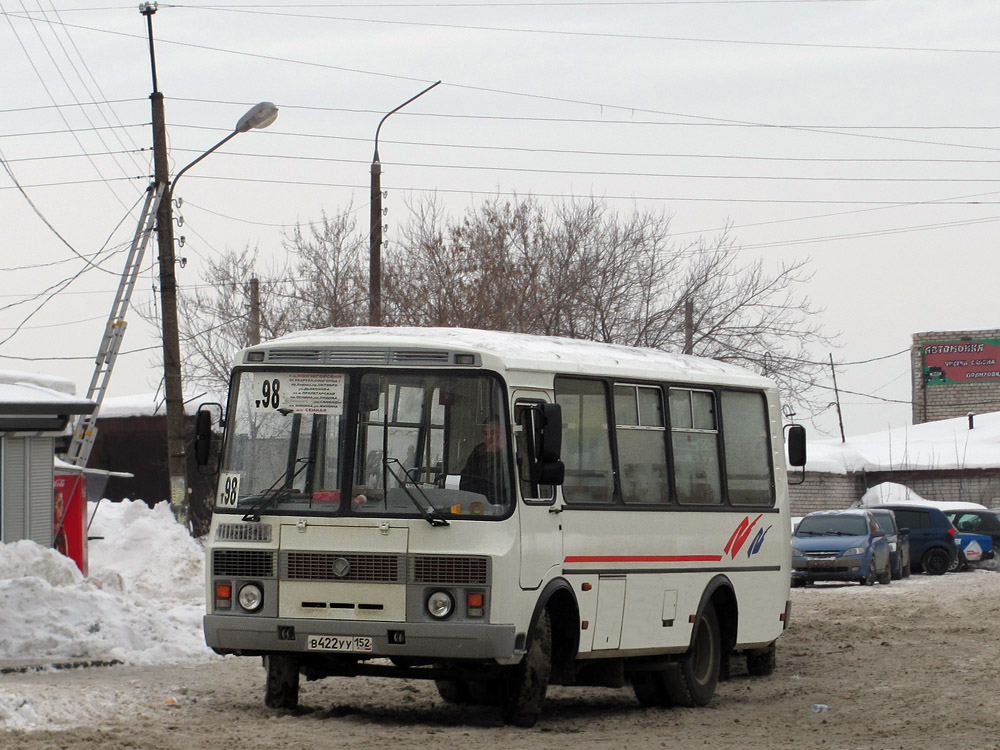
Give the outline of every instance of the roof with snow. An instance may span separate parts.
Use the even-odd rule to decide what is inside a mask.
[[[12,371],[0,371],[0,431],[62,431],[70,415],[90,414],[95,409],[95,402],[75,396],[72,382],[59,378],[46,377]]]
[[[967,416],[903,427],[881,432],[852,437],[843,443],[835,439],[811,441],[808,445],[806,471],[836,474],[866,471],[951,470],[1000,468],[1000,412],[992,412],[974,416],[974,428],[970,430]]]
[[[610,373],[648,374],[655,371],[660,376],[688,380],[709,377],[720,382],[760,386],[772,385],[770,381],[749,370],[721,361],[647,348],[622,346],[579,339],[461,328],[407,327],[350,327],[324,329],[292,333],[254,347],[258,350],[331,349],[336,351],[390,349],[406,350],[423,349],[441,349],[474,353],[494,357],[508,369],[534,371],[585,372],[596,366]],[[241,364],[245,361],[242,351],[235,360]]]

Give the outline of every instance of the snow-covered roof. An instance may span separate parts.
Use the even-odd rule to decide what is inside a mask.
[[[974,429],[969,429],[968,417],[936,421],[848,438],[844,443],[835,439],[815,440],[808,443],[806,471],[837,474],[862,471],[881,471],[983,469],[1000,468],[1000,411],[974,415]]]
[[[104,398],[98,418],[123,418],[132,417],[163,416],[167,413],[163,393],[152,392],[148,393]],[[190,416],[195,414],[202,403],[211,402],[225,403],[225,395],[214,394],[203,391],[194,391],[184,395],[185,413]]]
[[[339,347],[387,347],[407,349],[417,346],[480,353],[500,358],[507,368],[532,371],[583,372],[597,366],[611,373],[656,373],[658,377],[699,377],[763,385],[769,383],[766,379],[741,367],[710,359],[666,352],[648,348],[629,347],[577,339],[461,328],[383,327],[354,327],[350,328],[332,328],[292,333],[254,348]]]
[[[75,396],[72,382],[59,378],[52,378],[11,371],[0,371],[0,415],[7,417],[13,415],[31,417],[48,417],[53,415],[86,414],[93,411],[95,404],[91,400]]]

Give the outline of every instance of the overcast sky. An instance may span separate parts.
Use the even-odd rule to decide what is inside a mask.
[[[375,129],[381,116],[438,79],[441,85],[388,120],[379,136],[389,242],[409,215],[407,206],[434,192],[456,214],[488,195],[597,196],[626,212],[635,206],[668,212],[679,243],[716,235],[728,222],[748,261],[761,256],[770,264],[809,257],[814,276],[806,291],[841,344],[834,352],[848,435],[909,423],[911,334],[917,331],[1000,328],[996,291],[1000,145],[996,85],[1000,77],[1000,6],[993,0],[669,0],[662,2],[474,2],[162,4],[153,18],[159,89],[164,92],[173,173],[225,136],[248,107],[264,99],[278,104],[281,113],[272,128],[241,135],[186,174],[178,185],[186,266],[177,273],[183,288],[200,284],[202,264],[230,249],[258,246],[265,257],[281,255],[283,235],[294,226],[353,205],[360,227],[367,226],[369,171]],[[152,167],[149,97],[152,85],[145,20],[134,3],[117,5],[90,0],[2,0],[0,92],[0,367],[70,377],[84,394]],[[111,386],[111,396],[157,390],[160,382],[156,330],[133,315]],[[156,279],[147,268],[132,302],[150,304]],[[829,435],[837,431],[832,408],[814,426]]]

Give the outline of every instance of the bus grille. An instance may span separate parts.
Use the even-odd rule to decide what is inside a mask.
[[[271,541],[272,528],[270,524],[252,523],[220,523],[216,530],[216,540],[220,541],[251,542],[258,542],[267,543]]]
[[[417,555],[412,559],[412,582],[419,584],[463,584],[484,585],[488,584],[488,571],[487,558],[483,557],[449,556],[433,555]]]
[[[403,583],[401,556],[389,554],[302,552],[283,552],[281,558],[281,579],[286,580],[325,581],[347,581],[381,583]]]
[[[212,567],[214,576],[223,576],[237,578],[274,578],[274,553],[270,551],[217,549],[213,551]]]

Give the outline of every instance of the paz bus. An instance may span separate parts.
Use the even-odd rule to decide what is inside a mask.
[[[769,675],[775,667],[775,642],[789,622],[790,530],[781,412],[774,382],[735,366],[701,358],[578,340],[463,329],[403,328],[344,328],[291,334],[238,352],[231,378],[213,519],[208,543],[206,641],[217,653],[264,657],[266,706],[289,709],[298,705],[300,677],[373,676],[433,679],[444,701],[497,706],[506,724],[531,727],[538,720],[548,685],[631,687],[642,706],[706,705],[738,655],[751,675]],[[195,452],[208,464],[212,416],[199,413]],[[788,432],[790,463],[804,463],[804,431],[798,426]]]

